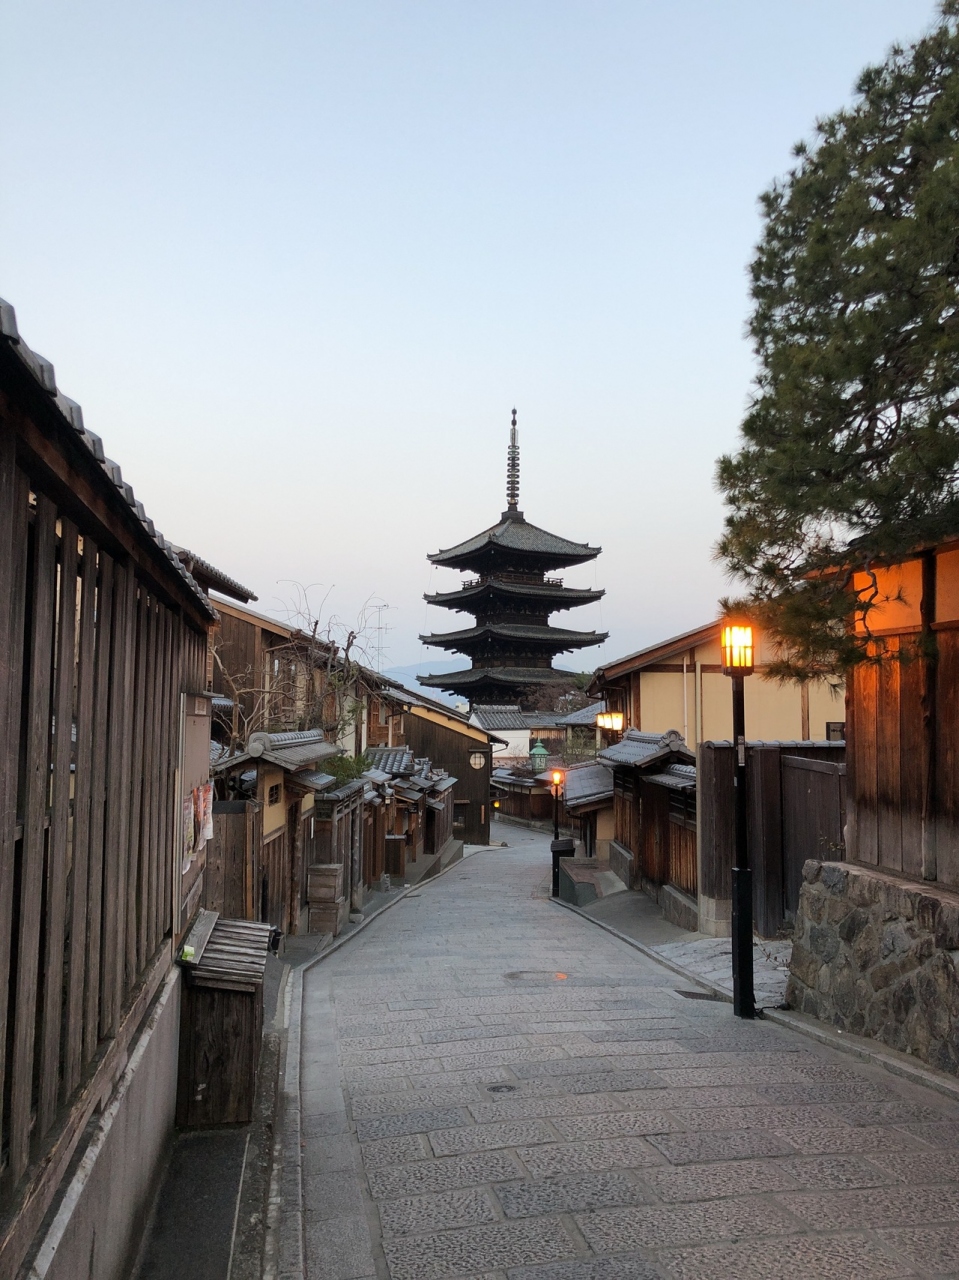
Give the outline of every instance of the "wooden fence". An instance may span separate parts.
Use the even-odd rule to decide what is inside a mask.
[[[176,585],[151,572],[149,551],[114,510],[82,465],[75,473],[49,439],[0,389],[0,990],[0,1278],[14,1275],[89,1119],[125,1064],[129,1045],[170,964],[177,816],[175,797],[181,692],[203,691],[206,649],[203,606],[177,598]],[[114,489],[115,506],[127,505]]]
[[[807,858],[844,859],[842,836],[845,818],[845,743],[752,743],[747,748],[750,864],[753,870],[754,912],[757,932],[766,937],[775,937],[796,913],[803,864]],[[730,898],[734,843],[734,752],[729,742],[706,742],[700,748],[697,791],[700,810],[700,894],[711,899],[727,902]]]

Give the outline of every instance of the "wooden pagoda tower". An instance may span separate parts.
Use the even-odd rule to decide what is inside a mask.
[[[498,523],[466,541],[428,557],[432,564],[473,574],[458,590],[426,595],[428,603],[473,615],[474,625],[466,629],[420,637],[425,644],[461,653],[469,659],[470,666],[452,672],[420,677],[420,683],[466,697],[471,704],[524,703],[543,685],[563,681],[570,674],[551,665],[557,653],[596,645],[607,638],[606,633],[551,627],[549,614],[599,600],[604,591],[566,588],[561,579],[547,574],[597,558],[602,548],[570,541],[528,523],[519,508],[519,443],[514,409],[507,462],[507,506]]]

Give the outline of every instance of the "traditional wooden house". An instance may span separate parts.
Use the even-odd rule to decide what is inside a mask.
[[[615,837],[614,806],[614,772],[605,764],[598,761],[586,761],[569,766],[565,772],[563,801],[574,835],[579,837],[585,857],[609,860],[611,842]]]
[[[677,731],[650,735],[630,728],[620,742],[601,751],[597,759],[613,771],[614,834],[609,844],[610,867],[628,887],[641,888],[662,906],[667,917],[688,928],[696,928],[697,906],[696,780],[695,757]]]
[[[239,917],[269,923],[284,934],[296,934],[307,929],[307,870],[318,858],[324,830],[315,801],[322,795],[327,808],[336,777],[323,771],[323,762],[342,754],[341,749],[326,741],[321,730],[269,734],[262,732],[251,734],[244,752],[231,754],[219,751],[213,769],[219,797],[214,805],[213,855],[217,865],[217,878],[210,883],[205,904],[208,909],[230,910]],[[244,911],[235,910],[240,901]]]
[[[375,748],[367,753],[376,774],[388,776],[393,800],[393,830],[385,833],[386,872],[390,875],[408,881],[414,881],[448,863],[462,848],[462,842],[454,834],[454,801],[456,778],[434,768],[428,758],[414,756],[411,748]]]
[[[674,727],[694,750],[702,741],[729,739],[732,735],[730,681],[722,674],[719,621],[658,643],[598,668],[589,689],[607,700],[609,710],[624,715],[624,727],[659,735]],[[759,740],[843,740],[845,712],[842,689],[823,682],[782,682],[764,679],[763,673],[773,656],[768,639],[759,634],[755,675],[745,683],[747,736]]]
[[[959,943],[959,539],[919,547],[899,563],[879,565],[855,578],[855,586],[873,606],[854,623],[864,637],[868,621],[868,660],[856,668],[847,688],[847,776],[846,865],[836,865],[819,850],[811,850],[800,900],[788,998],[792,1004],[845,1030],[875,1037],[953,1073],[959,1073],[959,983],[954,962]]]
[[[206,677],[207,634],[214,612],[84,421],[80,408],[57,389],[53,367],[21,340],[12,307],[0,301],[0,762],[0,1277],[14,1277],[41,1249],[46,1280],[120,1280],[130,1274],[141,1228],[174,1127],[181,984],[173,955],[195,915],[203,885],[209,815],[209,706]]]

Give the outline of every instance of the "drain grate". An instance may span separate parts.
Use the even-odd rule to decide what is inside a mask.
[[[711,992],[677,989],[677,994],[687,999],[713,1001],[718,1002],[726,1002],[722,996]]]
[[[493,1093],[507,1093],[516,1091],[516,1087],[509,1084],[495,1084],[487,1087],[487,1091]]]

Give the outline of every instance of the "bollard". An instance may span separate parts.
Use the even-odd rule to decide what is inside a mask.
[[[559,897],[559,858],[575,856],[575,842],[569,838],[559,838],[551,841],[552,867],[552,897]]]

